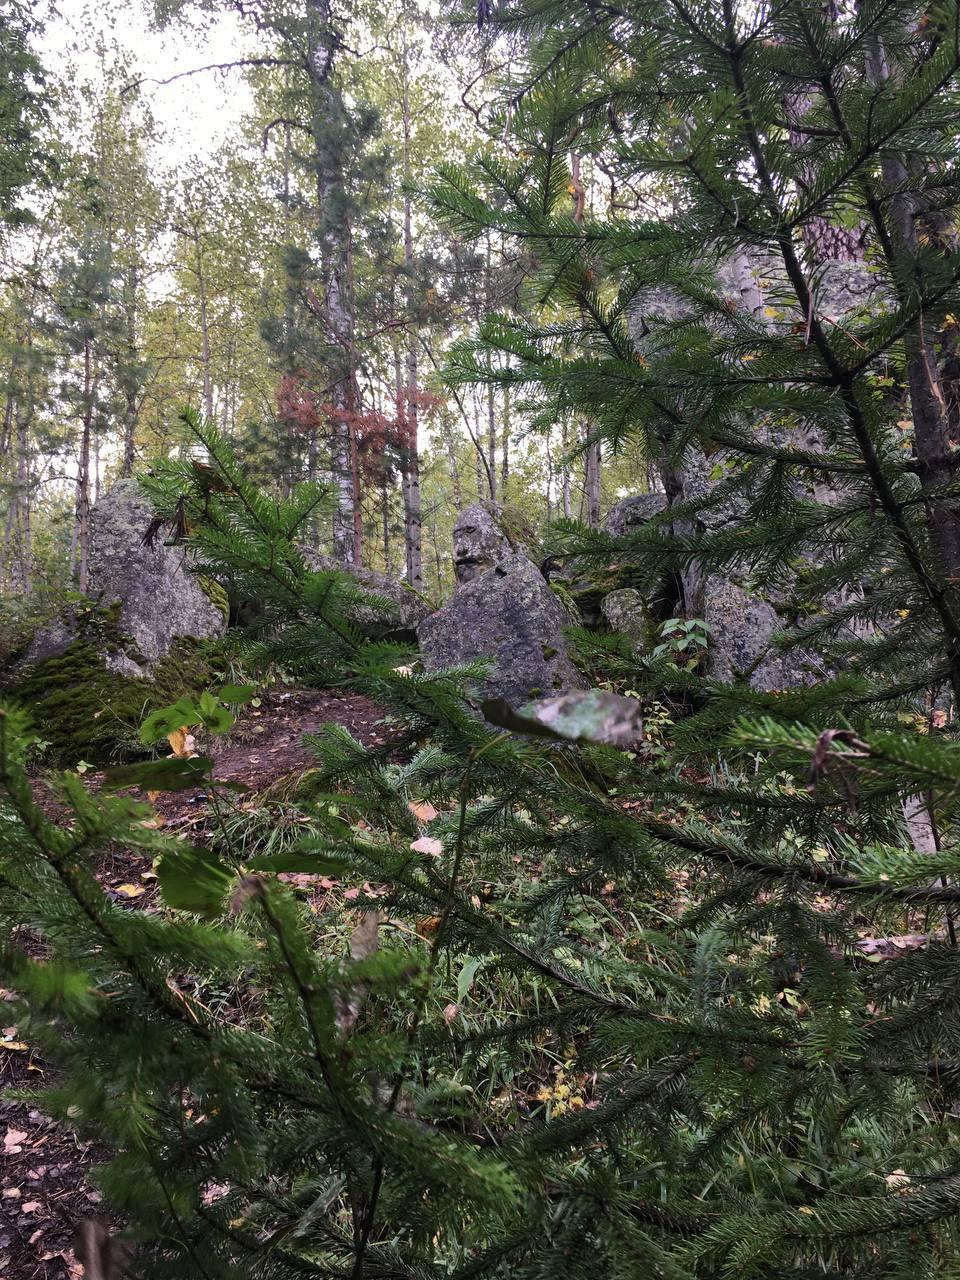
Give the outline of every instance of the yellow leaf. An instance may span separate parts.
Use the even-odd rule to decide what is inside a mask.
[[[195,754],[195,740],[192,734],[185,728],[180,728],[167,735],[167,739],[171,747],[173,755],[180,758],[188,758]]]
[[[142,885],[135,885],[128,883],[117,887],[116,892],[126,898],[130,899],[138,897],[144,894],[145,890]]]
[[[30,1046],[24,1042],[14,1041],[0,1041],[0,1048],[11,1051],[19,1051],[21,1052],[28,1051]]]
[[[418,920],[416,926],[416,931],[418,935],[424,938],[428,938],[435,934],[441,922],[441,917],[437,916],[430,916]]]

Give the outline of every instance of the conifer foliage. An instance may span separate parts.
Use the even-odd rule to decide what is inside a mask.
[[[432,201],[468,236],[495,228],[525,241],[533,320],[492,319],[456,359],[452,376],[520,385],[547,407],[587,414],[606,443],[642,435],[668,481],[697,449],[719,461],[718,485],[621,541],[566,523],[555,534],[558,555],[612,559],[634,575],[737,566],[776,586],[790,570],[810,586],[794,642],[817,647],[835,676],[774,694],[706,679],[664,654],[647,659],[620,641],[583,640],[583,662],[648,715],[644,738],[623,751],[615,699],[593,699],[602,713],[541,736],[535,712],[492,726],[463,695],[475,671],[419,674],[409,649],[364,639],[350,619],[363,595],[348,576],[309,568],[303,532],[332,499],[313,483],[281,502],[256,491],[213,426],[185,419],[205,457],[159,468],[147,482],[170,537],[191,545],[198,569],[263,606],[243,658],[375,697],[396,722],[392,744],[370,752],[335,727],[315,736],[317,765],[296,794],[306,836],[281,848],[236,838],[243,811],[202,849],[143,825],[149,808],[114,793],[137,779],[146,787],[193,785],[209,762],[153,762],[91,794],[76,773],[58,781],[73,821],[54,826],[34,802],[22,762],[30,731],[16,707],[0,715],[3,922],[40,934],[42,949],[2,951],[2,982],[21,994],[17,1025],[63,1066],[63,1082],[44,1103],[121,1151],[100,1176],[138,1243],[136,1274],[185,1277],[614,1277],[945,1276],[958,1270],[960,992],[953,916],[960,904],[956,817],[960,762],[951,713],[960,685],[957,506],[949,361],[960,263],[952,228],[960,9],[871,2],[840,14],[801,4],[536,2],[501,15],[527,39],[531,57],[510,114],[520,154],[438,179]],[[569,207],[573,143],[642,188],[669,179],[676,217],[604,222]],[[830,316],[821,305],[823,235],[803,235],[814,220],[861,227],[881,301],[860,315]],[[135,914],[107,900],[91,872],[97,854],[115,839],[155,853],[167,911]],[[362,888],[348,933],[333,934],[281,877],[293,871],[329,876]],[[745,251],[779,291],[774,318],[728,304],[716,275]],[[914,936],[889,959],[876,937]],[[712,508],[734,516],[699,528],[693,517]],[[195,713],[223,720],[212,698]]]

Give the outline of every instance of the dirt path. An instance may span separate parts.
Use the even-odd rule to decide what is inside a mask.
[[[43,1060],[20,1038],[11,1018],[2,1016],[13,994],[0,987],[0,1280],[78,1280],[85,1273],[73,1250],[78,1224],[102,1215],[99,1193],[86,1181],[89,1168],[105,1157],[103,1152],[84,1143],[30,1104],[3,1100],[5,1091],[40,1088],[52,1078]],[[389,742],[392,731],[380,708],[363,696],[276,687],[263,694],[260,707],[248,707],[227,739],[214,752],[216,778],[244,783],[255,795],[282,777],[309,768],[316,758],[302,740],[328,723],[340,724],[367,747]],[[120,851],[103,857],[97,875],[112,899],[132,910],[157,908],[149,859]],[[172,829],[187,827],[192,840],[203,840],[209,827],[209,812],[202,789],[160,797],[155,807]],[[93,774],[88,780],[94,788],[99,779]]]

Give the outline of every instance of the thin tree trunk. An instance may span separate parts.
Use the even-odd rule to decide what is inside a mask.
[[[547,467],[546,498],[546,519],[548,524],[552,521],[554,472],[551,445],[551,430],[547,429],[545,440],[545,455]]]
[[[442,429],[447,456],[450,477],[453,493],[455,509],[459,512],[463,509],[463,500],[459,469],[453,442],[452,432],[448,422],[444,421]]]
[[[201,332],[201,362],[203,382],[203,403],[205,419],[213,421],[213,392],[208,299],[200,230],[195,224],[191,233],[194,249],[194,269],[198,284],[199,316]]]
[[[18,415],[18,493],[20,512],[19,557],[19,585],[25,594],[32,592],[32,501],[29,450],[28,423],[30,414]]]
[[[508,489],[510,460],[509,447],[511,424],[511,397],[509,388],[504,388],[503,397],[503,415],[502,438],[501,467],[500,488],[502,501],[506,502]]]
[[[587,518],[588,525],[594,528],[599,527],[600,521],[601,487],[601,459],[599,442],[592,442],[588,447],[585,457],[585,479]]]
[[[341,151],[331,144],[331,134],[344,127],[345,107],[332,81],[335,53],[341,41],[334,29],[331,0],[306,0],[307,34],[307,67],[311,88],[311,133],[313,137],[319,217],[318,238],[324,287],[323,314],[328,340],[334,352],[329,376],[332,426],[331,461],[337,500],[333,521],[334,555],[347,565],[356,562],[355,486],[350,421],[350,401],[352,392],[354,321],[349,272],[349,220]]]
[[[949,406],[939,367],[930,316],[921,311],[903,337],[915,443],[921,487],[935,494],[949,489],[955,480]],[[917,223],[925,218],[922,203],[911,186],[911,174],[906,159],[885,150],[880,158],[884,183],[893,193],[888,206],[889,243],[881,246],[889,256],[918,262],[920,249]],[[930,524],[940,563],[940,567],[954,610],[960,605],[960,510],[956,499],[933,496],[928,502]],[[867,53],[867,82],[878,87],[890,78],[890,68],[884,52],[876,38]],[[895,280],[908,278],[906,270],[892,273]],[[902,285],[901,303],[908,301]]]
[[[84,345],[84,390],[82,432],[77,481],[76,523],[77,581],[80,592],[85,593],[88,585],[90,515],[90,463],[93,408],[93,380],[92,357],[90,339],[86,338]]]
[[[389,490],[385,469],[384,476],[381,486],[381,502],[382,538],[385,572],[390,573],[390,542],[389,519]]]
[[[414,261],[411,202],[408,192],[411,175],[408,47],[404,40],[402,63],[403,170],[404,182],[403,212],[404,263],[406,272],[406,302],[408,330],[406,362],[406,400],[404,420],[406,425],[403,442],[401,463],[404,473],[406,574],[408,583],[417,591],[423,590],[422,563],[422,511],[419,466],[419,403],[417,336],[413,315],[415,299],[413,273]]]
[[[487,386],[487,472],[489,488],[490,501],[497,501],[497,477],[496,468],[497,434],[496,409],[493,386]],[[485,281],[486,308],[488,313],[493,310],[492,270],[491,256],[492,252],[489,231],[486,238]]]
[[[562,438],[561,443],[563,452],[561,477],[562,481],[562,507],[564,518],[570,519],[572,514],[570,478],[568,459],[568,437],[566,421],[562,427]]]

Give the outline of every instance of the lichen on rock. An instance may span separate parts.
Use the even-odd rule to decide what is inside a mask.
[[[191,573],[184,549],[166,546],[160,541],[148,545],[144,540],[153,516],[151,502],[134,479],[119,480],[92,509],[87,600],[65,611],[62,617],[37,633],[26,653],[25,662],[35,664],[65,651],[78,637],[97,645],[88,625],[91,611],[97,611],[112,624],[99,653],[109,669],[132,678],[148,677],[159,660],[168,654],[178,637],[211,638],[222,635],[226,628],[223,593],[218,584],[208,582],[206,590],[198,575]]]
[[[453,557],[455,574],[458,584],[465,584],[517,553],[525,554],[529,557],[538,557],[539,550],[535,534],[521,512],[509,504],[504,505],[484,499],[466,508],[459,513],[453,529]]]

